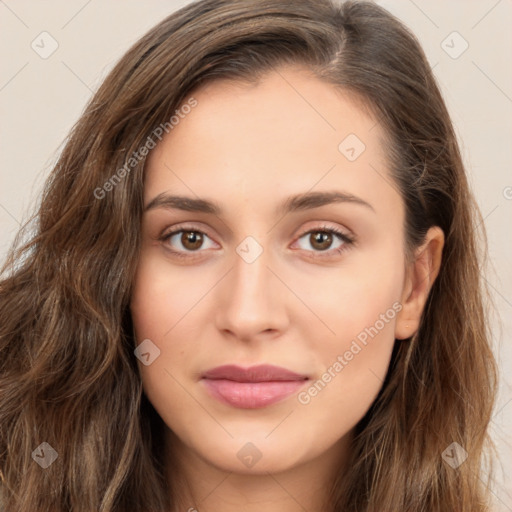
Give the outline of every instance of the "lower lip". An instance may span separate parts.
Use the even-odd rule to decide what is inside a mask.
[[[280,401],[295,393],[304,385],[307,380],[292,381],[246,382],[239,382],[222,379],[215,380],[211,379],[202,379],[206,387],[212,396],[222,402],[238,408],[249,409],[253,409],[265,407]]]

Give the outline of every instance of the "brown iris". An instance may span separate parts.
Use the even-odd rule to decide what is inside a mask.
[[[324,250],[329,248],[332,243],[333,234],[323,231],[317,231],[310,234],[310,239],[312,246],[319,250]]]
[[[191,250],[195,250],[200,248],[203,242],[203,236],[201,233],[194,231],[184,231],[181,237],[181,242],[186,249]]]

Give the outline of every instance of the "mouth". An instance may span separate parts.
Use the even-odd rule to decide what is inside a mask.
[[[201,379],[210,395],[223,403],[237,408],[248,409],[255,409],[268,406],[283,400],[295,393],[309,380],[309,376],[296,373],[281,367],[270,365],[260,365],[244,369],[235,365],[224,365],[207,371],[203,374]]]

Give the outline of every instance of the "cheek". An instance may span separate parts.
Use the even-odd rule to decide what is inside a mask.
[[[393,338],[393,331],[397,310],[402,309],[398,302],[401,298],[404,273],[402,264],[403,258],[397,250],[382,250],[377,253],[357,254],[338,269],[329,268],[309,275],[304,273],[299,277],[294,275],[292,281],[305,299],[308,307],[318,320],[312,322],[310,340],[318,340],[319,334],[324,340],[320,346],[326,347],[326,351],[331,357],[333,352],[343,349],[358,335],[362,343],[369,329],[376,336],[375,327],[382,338]],[[317,333],[316,338],[313,334],[313,327]]]
[[[156,389],[160,386],[167,387],[168,383],[164,385],[164,381],[170,380],[170,373],[174,373],[174,368],[181,368],[185,363],[184,359],[190,351],[191,346],[198,337],[191,332],[187,332],[185,337],[180,335],[180,343],[170,343],[177,332],[187,327],[190,331],[192,326],[187,323],[186,315],[198,301],[198,292],[185,277],[185,273],[178,268],[173,269],[168,265],[149,254],[144,256],[140,261],[135,278],[130,307],[136,341],[136,346],[149,338],[159,356],[149,365],[138,363],[145,390]],[[187,339],[187,343],[182,342]]]
[[[186,315],[199,305],[202,298],[215,283],[214,279],[210,279],[208,271],[197,272],[194,276],[187,270],[176,265],[170,265],[163,257],[150,253],[141,259],[136,273],[130,308],[134,326],[138,341],[148,338],[162,342],[169,337],[179,323],[181,327],[187,323]]]
[[[179,370],[191,367],[191,358],[196,352],[194,345],[200,337],[191,331],[195,328],[187,322],[187,313],[197,304],[204,292],[194,286],[180,267],[172,268],[168,263],[147,253],[139,263],[133,289],[130,307],[137,345],[147,338],[159,348],[159,356],[147,366],[138,360],[138,366],[145,394],[165,423],[183,438],[187,438],[187,430],[183,425],[190,425],[201,412],[195,409],[196,402],[192,400]],[[178,342],[171,342],[175,337]]]
[[[370,406],[382,386],[389,364],[395,340],[394,329],[397,316],[402,307],[400,303],[403,276],[402,257],[399,252],[380,252],[379,259],[361,257],[354,265],[350,266],[350,272],[344,269],[336,279],[327,274],[325,279],[309,279],[302,282],[304,290],[308,290],[309,304],[312,310],[317,312],[324,325],[314,321],[307,337],[310,341],[308,351],[318,370],[315,381],[298,399],[302,405],[317,403],[314,407],[326,422],[334,417],[341,422],[346,422],[349,414],[352,422],[357,422]]]

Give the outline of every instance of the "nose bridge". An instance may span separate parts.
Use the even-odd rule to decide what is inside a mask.
[[[270,260],[271,253],[252,237],[247,237],[236,247],[236,253],[233,258],[233,267],[227,278],[223,295],[223,303],[219,304],[218,311],[219,328],[230,331],[238,337],[249,339],[261,332],[271,329],[281,329],[284,316],[284,305],[278,303],[282,292],[276,288],[280,284],[268,267]]]
[[[268,259],[268,251],[264,251],[262,246],[258,246],[249,241],[243,242],[238,246],[236,251],[237,255],[234,259],[234,268],[232,274],[234,295],[237,295],[238,303],[243,302],[245,298],[251,299],[264,296],[266,290],[268,290],[270,272],[267,267]]]

